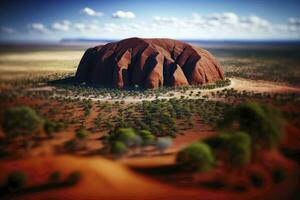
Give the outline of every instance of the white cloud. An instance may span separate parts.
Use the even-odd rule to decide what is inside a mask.
[[[13,34],[17,32],[12,28],[8,27],[1,27],[1,29],[0,29],[2,33],[9,34]]]
[[[144,24],[145,23],[133,23],[129,25],[132,29],[139,29],[143,28]]]
[[[81,23],[76,23],[75,25],[74,23],[74,28],[78,30],[83,31],[85,28],[86,27],[85,24]]]
[[[299,32],[299,37],[300,35],[300,18],[296,18],[292,17],[288,19],[288,27],[289,31],[294,32]]]
[[[273,29],[275,33],[277,31],[281,32],[284,32],[298,34],[298,39],[300,36],[300,18],[296,18],[292,17],[288,19],[287,24],[285,24],[275,25]]]
[[[187,17],[183,18],[169,17],[155,16],[153,19],[153,25],[158,31],[163,33],[164,36],[171,35],[177,35],[174,37],[180,37],[187,38],[185,37],[208,38],[246,38],[247,36],[252,37],[264,37],[271,32],[274,27],[268,20],[259,17],[254,15],[246,16],[239,16],[232,12],[225,12],[223,13],[214,13],[206,15],[201,15],[197,13],[193,13],[192,16]],[[296,20],[290,20],[293,22]]]
[[[155,16],[154,18],[154,22],[161,25],[168,24],[174,24],[178,22],[179,20],[175,17],[165,17]]]
[[[110,32],[114,32],[118,27],[116,24],[112,23],[105,23],[104,26],[104,30]]]
[[[112,17],[115,18],[130,19],[136,18],[135,14],[133,12],[129,11],[124,11],[120,10],[112,14]]]
[[[175,17],[165,17],[155,16],[153,20],[155,24],[161,25],[178,27],[180,26],[198,28],[221,29],[237,29],[241,28],[245,29],[249,29],[270,28],[270,23],[266,20],[253,15],[248,16],[244,17],[240,17],[234,13],[230,12],[226,12],[224,13],[214,13],[206,16],[202,16],[196,13],[195,13],[190,17],[179,19]]]
[[[222,24],[233,25],[237,25],[239,22],[239,17],[234,13],[230,12],[227,12],[223,13],[215,13],[208,16],[207,19],[212,24],[216,24],[217,21],[217,24]]]
[[[193,13],[191,18],[190,21],[191,24],[195,24],[195,25],[199,24],[203,24],[205,21],[204,16],[203,18],[200,14],[196,13]]]
[[[300,26],[300,18],[296,18],[292,17],[288,19],[288,24],[292,26]]]
[[[86,7],[82,9],[81,12],[82,13],[83,13],[89,16],[98,16],[99,17],[105,15],[101,12],[98,12],[88,7]]]
[[[71,22],[67,20],[65,20],[61,22],[56,22],[52,24],[52,29],[58,31],[69,31],[71,28]]]
[[[88,23],[90,24],[80,23],[75,23],[73,27],[77,30],[79,30],[81,32],[86,32],[95,31],[99,29],[99,28],[96,24]]]
[[[106,23],[102,26],[101,27],[102,33],[106,33],[114,35],[115,34],[119,34],[122,35],[118,37],[133,37],[137,36],[142,37],[146,37],[139,34],[143,33],[141,32],[146,32],[152,28],[155,28],[152,25],[141,21],[142,22],[130,23],[124,23],[120,24],[112,23]],[[108,36],[111,37],[111,35]]]
[[[251,16],[241,18],[241,25],[248,26],[251,28],[270,28],[271,26],[270,22],[266,20],[254,15],[249,15]]]
[[[45,25],[41,23],[33,23],[29,25],[29,28],[34,31],[36,31],[42,33],[48,33],[49,31]]]
[[[279,38],[277,39],[293,38],[300,39],[300,18],[289,18],[284,24],[277,24],[255,15],[241,16],[231,12],[226,12],[224,13],[215,13],[204,15],[194,13],[190,16],[183,17],[167,16],[154,16],[152,19],[144,21],[139,20],[129,21],[121,20],[112,22],[103,22],[99,19],[74,22],[66,21],[68,20],[54,22],[49,28],[42,24],[36,23],[30,25],[31,30],[42,33],[57,31],[57,35],[60,37],[78,37],[82,36],[86,37],[119,38],[131,37],[135,36],[140,37],[156,37],[179,38],[208,39],[272,39]]]

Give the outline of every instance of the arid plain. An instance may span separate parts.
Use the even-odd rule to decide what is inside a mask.
[[[218,46],[206,47],[217,59],[225,72],[225,80],[199,86],[177,87],[164,87],[144,90],[137,88],[126,89],[104,88],[96,88],[85,85],[60,84],[54,81],[74,76],[86,46],[55,46],[35,45],[0,47],[0,115],[3,122],[5,110],[20,105],[29,106],[44,120],[44,129],[37,134],[8,138],[2,128],[0,132],[0,171],[0,185],[4,185],[8,174],[18,171],[26,177],[26,185],[13,191],[1,186],[0,197],[7,199],[83,199],[134,199],[181,199],[185,198],[202,199],[297,199],[299,190],[300,116],[300,48],[285,46],[274,47],[270,46],[242,47]],[[283,135],[277,147],[259,152],[259,156],[252,156],[251,160],[242,166],[228,166],[224,163],[217,163],[207,172],[183,170],[179,167],[177,157],[179,152],[193,143],[211,138],[219,134],[219,122],[223,120],[227,112],[238,105],[251,102],[271,105],[283,114]],[[143,140],[134,139],[134,143],[126,146],[112,144],[112,135],[119,131],[133,131],[145,131],[138,134]]]

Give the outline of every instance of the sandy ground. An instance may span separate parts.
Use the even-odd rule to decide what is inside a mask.
[[[52,199],[76,199],[80,200],[107,199],[115,200],[128,199],[141,199],[145,200],[156,199],[174,200],[179,199],[212,200],[226,200],[248,199],[265,200],[272,199],[276,200],[289,199],[288,197],[295,188],[288,187],[291,183],[295,184],[297,173],[294,172],[296,166],[292,162],[285,161],[285,166],[288,170],[288,179],[281,184],[271,185],[267,188],[258,189],[254,188],[246,192],[234,192],[226,190],[212,190],[201,188],[178,187],[159,182],[155,180],[140,175],[133,172],[123,165],[102,158],[96,157],[84,158],[64,155],[55,157],[51,156],[35,158],[31,158],[24,160],[12,160],[0,162],[0,182],[4,180],[6,175],[15,170],[21,170],[28,175],[28,181],[27,186],[32,187],[47,183],[49,176],[54,172],[60,172],[61,176],[61,180],[65,179],[70,172],[77,171],[81,172],[81,177],[80,182],[73,186],[58,188],[48,188],[44,190],[26,193],[19,195],[4,196],[5,199],[37,199],[41,200]]]
[[[22,52],[20,53],[16,53],[0,54],[0,62],[15,61],[60,61],[73,60],[77,60],[81,58],[84,52],[85,51],[38,51],[36,52],[30,52],[26,53]]]
[[[237,90],[240,91],[252,91],[256,93],[261,93],[265,92],[270,93],[278,93],[276,92],[285,93],[300,93],[300,87],[295,87],[287,85],[277,83],[273,82],[263,81],[257,81],[245,79],[237,78],[231,78],[231,85],[227,88],[232,88]]]
[[[27,72],[27,73],[32,72],[30,73],[39,72],[54,72],[52,71],[61,72],[70,72],[74,71],[75,67],[60,67],[58,68],[54,66],[43,67],[42,70],[39,68],[34,66],[25,68],[21,66],[15,65],[12,65],[8,66],[1,66],[1,70],[0,71],[5,73],[6,72],[18,73]],[[12,79],[16,77],[14,76],[13,76]]]
[[[0,54],[0,80],[12,80],[16,79],[27,78],[31,75],[45,75],[45,73],[63,72],[67,72],[67,73],[75,71],[82,56],[84,51],[65,51],[50,51],[16,52],[9,52]]]

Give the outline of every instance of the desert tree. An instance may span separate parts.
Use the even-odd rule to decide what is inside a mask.
[[[251,158],[251,139],[249,135],[243,132],[239,132],[237,133],[227,134],[229,135],[227,139],[225,137],[224,145],[223,149],[224,148],[226,152],[226,154],[225,158],[227,162],[228,163],[233,166],[238,166],[238,167],[245,164],[249,162]]]
[[[117,128],[117,129],[113,131],[111,135],[109,137],[109,141],[113,142],[118,141],[122,142],[123,143],[127,146],[131,146],[135,145],[136,135],[136,133],[134,129],[132,128]]]
[[[2,124],[3,129],[6,134],[7,137],[26,136],[32,135],[36,133],[39,133],[43,128],[44,120],[37,114],[35,110],[29,107],[25,106],[17,106],[8,109],[5,111],[3,119]]]
[[[62,129],[66,127],[66,123],[57,121],[45,120],[44,126],[43,129],[44,127],[44,132],[50,137],[52,137],[54,133],[55,133],[62,130]]]
[[[283,119],[281,113],[276,109],[270,105],[260,104],[252,102],[248,102],[239,105],[228,111],[225,115],[223,120],[219,122],[218,127],[221,131],[234,131],[232,132],[240,131],[244,132],[250,135],[252,142],[252,147],[255,149],[269,149],[278,145],[279,144],[283,134]]]
[[[211,137],[204,140],[202,141],[205,143],[209,146],[210,146],[214,153],[217,160],[219,160],[219,159],[224,161],[225,166],[234,167],[238,167],[243,165],[247,163],[251,160],[251,139],[249,135],[243,132],[238,132],[232,133],[226,132],[228,133],[221,133],[216,136]]]
[[[74,185],[78,183],[81,179],[82,177],[82,173],[79,171],[74,171],[69,174],[64,182],[65,184],[70,185]]]
[[[76,133],[76,138],[80,139],[81,140],[85,139],[88,135],[89,134],[85,127],[83,126],[80,127],[80,128],[76,130],[75,135]]]
[[[124,143],[120,141],[115,141],[117,142],[113,142],[111,146],[111,153],[117,156],[121,156],[127,153],[128,152],[128,148],[127,147]]]
[[[4,185],[7,190],[14,191],[22,189],[26,184],[27,178],[26,174],[24,172],[20,171],[12,171],[6,178],[5,183]]]
[[[142,145],[145,146],[150,145],[154,143],[156,138],[150,131],[146,130],[142,130],[138,132],[138,134],[142,139]]]
[[[213,152],[210,147],[206,144],[202,142],[197,142],[192,144],[191,144],[178,152],[176,158],[176,163],[181,167],[186,170],[189,170],[203,172],[207,171],[211,169],[215,166],[215,158]]]

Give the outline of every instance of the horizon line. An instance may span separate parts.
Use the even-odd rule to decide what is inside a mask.
[[[58,40],[11,40],[1,41],[0,39],[0,45],[19,44],[59,44],[76,42],[78,43],[99,42],[110,42],[123,40],[129,38],[89,38],[80,37],[76,38],[62,38]],[[300,43],[300,39],[292,39],[288,38],[284,39],[275,39],[277,38],[271,39],[258,38],[256,39],[251,38],[243,39],[232,39],[234,38],[228,39],[216,39],[186,38],[167,38],[181,41],[190,42],[230,42],[228,43],[235,42],[239,42],[243,43],[244,42],[251,43],[260,42],[273,43],[275,42],[282,43],[286,42],[291,43]],[[151,37],[154,38],[162,39],[166,37]],[[138,37],[141,38],[152,38],[150,37]]]

